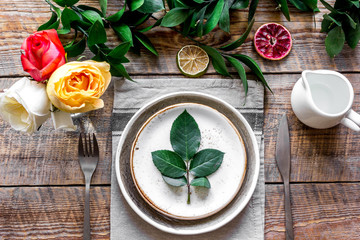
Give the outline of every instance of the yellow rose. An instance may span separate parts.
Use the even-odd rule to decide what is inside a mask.
[[[110,67],[108,63],[104,62],[98,62],[89,60],[91,61],[77,62],[70,62],[63,65],[56,70],[51,76],[47,84],[47,88],[46,90],[49,98],[53,105],[59,109],[66,112],[73,113],[85,112],[101,108],[104,106],[103,100],[99,99],[106,90],[111,80]]]

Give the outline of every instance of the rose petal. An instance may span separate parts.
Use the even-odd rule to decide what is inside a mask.
[[[51,29],[50,30],[46,30],[42,31],[45,32],[48,36],[50,39],[52,43],[54,43],[58,50],[59,50],[60,54],[64,56],[65,55],[65,51],[59,38],[56,30],[55,29]]]

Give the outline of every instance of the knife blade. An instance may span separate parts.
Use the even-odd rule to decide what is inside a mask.
[[[285,203],[286,235],[286,240],[292,240],[294,239],[292,218],[290,196],[290,188],[289,184],[290,176],[291,156],[290,149],[290,141],[288,125],[286,114],[284,114],[281,119],[278,131],[276,146],[276,153],[275,155],[278,168],[282,177],[284,183]]]

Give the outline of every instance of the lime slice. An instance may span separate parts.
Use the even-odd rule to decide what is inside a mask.
[[[178,51],[177,56],[176,58],[178,67],[182,74],[189,77],[198,77],[204,74],[206,71],[209,64],[209,57],[207,53],[201,48],[197,46],[193,45],[187,45],[182,48]]]

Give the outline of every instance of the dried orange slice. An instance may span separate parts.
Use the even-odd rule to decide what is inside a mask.
[[[285,57],[289,54],[292,47],[292,40],[290,32],[283,26],[279,24],[275,23],[268,23],[261,26],[256,32],[254,36],[254,43],[256,51],[263,57],[267,59],[274,60],[279,60]]]
[[[204,74],[206,71],[208,67],[209,63],[209,57],[207,53],[201,48],[197,46],[193,45],[187,45],[180,49],[177,54],[176,61],[177,61],[177,65],[182,74],[189,77],[198,77]]]

